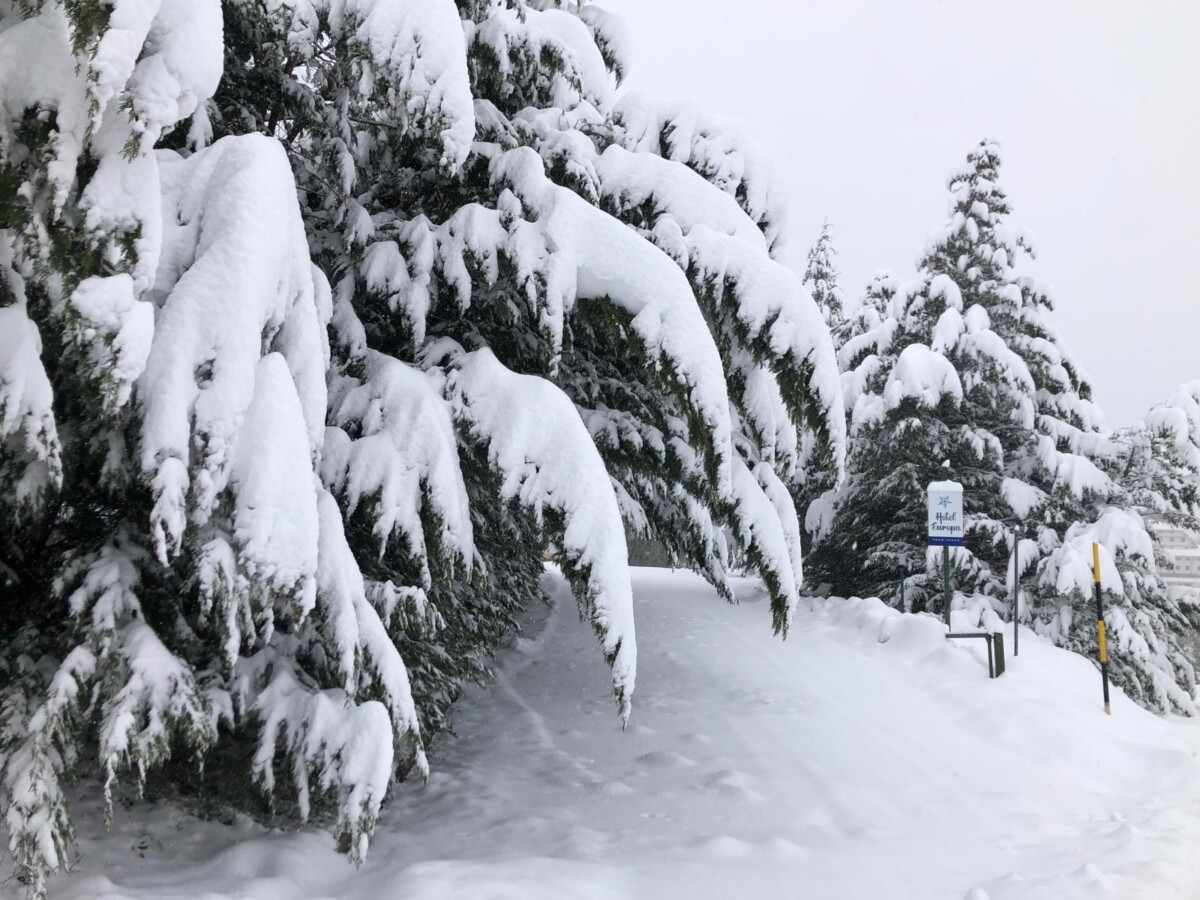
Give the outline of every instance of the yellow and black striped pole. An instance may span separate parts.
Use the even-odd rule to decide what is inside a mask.
[[[1103,613],[1101,591],[1101,574],[1099,550],[1099,543],[1093,543],[1093,560],[1096,606],[1099,658],[1101,666],[1103,688],[1104,706],[1106,714],[1111,715],[1108,679],[1108,662],[1105,621]]]

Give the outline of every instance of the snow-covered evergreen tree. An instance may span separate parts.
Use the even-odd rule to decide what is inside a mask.
[[[832,243],[829,224],[826,220],[818,238],[809,251],[803,281],[812,294],[833,339],[835,350],[839,349],[847,337],[850,323],[847,319],[834,258],[837,252]],[[818,436],[809,429],[802,429],[800,436],[799,462],[792,488],[793,500],[802,519],[812,503],[835,486],[839,473],[817,460]],[[802,537],[806,550],[811,542],[802,528]]]
[[[816,532],[817,546],[810,564],[819,576],[855,594],[872,594],[910,608],[924,608],[939,583],[939,561],[928,562],[924,539],[926,485],[950,477],[963,483],[972,498],[998,492],[1003,458],[994,436],[974,423],[971,395],[996,377],[989,353],[998,342],[977,308],[963,317],[963,297],[948,276],[925,274],[922,279],[896,288],[877,280],[874,291],[894,290],[891,309],[882,317],[868,304],[863,315],[877,324],[843,346],[843,360],[856,364],[846,372],[845,394],[850,405],[851,446],[846,483],[837,494],[827,494],[809,510],[809,527]],[[988,564],[975,553],[977,532],[989,529],[993,520],[986,506],[968,508],[969,546],[953,554],[961,589],[985,590],[992,576]]]
[[[1157,545],[1156,528],[1163,525],[1197,530],[1197,491],[1200,485],[1200,382],[1184,384],[1135,425],[1104,436],[1104,452],[1099,461],[1113,478],[1104,505],[1069,529],[1063,541],[1048,550],[1036,573],[1033,616],[1036,628],[1063,644],[1094,656],[1096,647],[1091,588],[1083,583],[1090,561],[1090,542],[1102,544],[1102,570],[1110,560],[1120,578],[1105,576],[1103,593],[1115,679],[1134,699],[1155,710],[1194,714],[1195,671],[1186,651],[1200,625],[1200,612],[1192,602],[1172,591],[1162,576],[1170,561]]]
[[[795,471],[796,423],[809,418],[829,461],[841,453],[840,421],[824,412],[836,407],[834,365],[803,289],[767,254],[779,245],[782,213],[767,165],[753,146],[693,108],[661,106],[634,96],[613,107],[613,88],[627,64],[620,24],[594,7],[501,6],[468,6],[467,47],[478,135],[460,178],[444,178],[429,160],[395,151],[379,159],[392,168],[355,176],[372,190],[350,193],[346,214],[313,214],[310,227],[315,248],[341,248],[324,263],[366,332],[367,344],[416,365],[426,358],[423,347],[449,337],[464,347],[488,345],[509,368],[550,378],[572,397],[604,456],[626,519],[635,531],[654,531],[678,559],[702,570],[723,589],[731,555],[744,551],[775,583],[776,625],[782,628],[797,580],[798,548],[788,550],[785,568],[778,554],[795,543],[790,504],[777,481]],[[712,438],[732,429],[748,436],[737,445],[754,478],[733,477],[732,460]],[[633,284],[584,242],[583,237],[639,260]],[[709,374],[716,344],[733,394],[735,423]],[[784,531],[753,521],[768,494],[783,515]],[[703,320],[696,313],[708,314],[730,337],[688,339]],[[738,292],[760,270],[771,274],[771,285]],[[313,194],[339,176],[332,171],[315,173]],[[659,339],[644,329],[655,318],[670,325]],[[587,295],[598,277],[608,306]],[[269,123],[273,117],[262,111],[238,119]],[[662,298],[649,310],[641,305],[650,293]],[[725,525],[744,533],[727,544]],[[350,144],[369,147],[375,140],[357,136]],[[377,161],[365,156],[354,164],[371,169]],[[357,129],[354,118],[334,131]],[[324,238],[330,219],[339,232]],[[290,129],[302,141],[305,127]]]
[[[1141,421],[1114,434],[1110,442],[1113,449],[1110,467],[1129,504],[1143,512],[1154,515],[1169,523],[1194,530],[1200,527],[1200,380],[1180,385],[1164,402],[1153,407]]]
[[[326,816],[351,856],[360,860],[391,779],[425,765],[423,748],[466,679],[479,677],[516,612],[538,598],[543,549],[564,568],[610,665],[619,713],[628,717],[637,658],[623,525],[654,533],[731,596],[726,570],[744,562],[762,574],[771,592],[774,628],[785,631],[801,577],[799,526],[789,491],[802,426],[814,436],[814,459],[837,471],[845,446],[840,383],[828,329],[800,280],[778,264],[784,209],[766,160],[736,129],[693,108],[614,94],[628,63],[621,23],[589,4],[371,0],[133,0],[117,5],[46,2],[0,6],[0,574],[2,585],[0,792],[17,869],[38,894],[71,854],[63,778],[98,767],[107,787],[185,762],[253,783],[285,814]]]
[[[809,250],[803,281],[810,291],[834,337],[835,347],[840,347],[846,336],[847,318],[841,290],[838,283],[839,273],[834,262],[837,252],[832,240],[830,223],[825,221],[818,239]]]
[[[849,477],[841,497],[827,497],[812,517],[822,545],[813,563],[833,580],[840,570],[853,579],[847,590],[875,593],[892,602],[924,607],[932,570],[922,540],[925,487],[931,481],[949,478],[963,483],[967,494],[967,547],[954,554],[959,582],[964,588],[998,596],[1002,593],[1005,534],[1015,518],[1002,499],[1007,462],[1033,439],[1035,388],[1025,362],[1008,346],[1002,332],[1007,320],[996,315],[1019,246],[1002,231],[1007,204],[995,180],[996,149],[985,141],[949,179],[951,221],[934,235],[920,261],[919,280],[896,291],[887,315],[877,311],[887,290],[887,280],[877,281],[843,350],[853,434]],[[857,578],[843,561],[858,551],[866,562]]]
[[[1052,324],[1051,291],[1017,269],[1018,255],[1032,252],[1028,239],[1007,226],[1008,201],[998,183],[999,147],[984,140],[950,178],[950,221],[928,242],[917,282],[897,289],[878,278],[854,321],[840,355],[852,425],[846,485],[817,499],[808,510],[808,526],[818,541],[809,563],[814,579],[827,580],[846,593],[874,593],[893,603],[927,609],[938,575],[923,547],[925,484],[948,476],[966,486],[967,546],[953,554],[958,587],[990,597],[995,611],[1007,615],[1012,587],[1012,528],[1021,528],[1022,619],[1057,642],[1094,656],[1094,630],[1078,623],[1091,621],[1087,542],[1098,539],[1120,577],[1106,581],[1106,598],[1112,611],[1116,676],[1133,696],[1150,707],[1190,712],[1191,668],[1178,648],[1189,623],[1185,610],[1168,596],[1134,492],[1153,508],[1166,508],[1172,471],[1187,454],[1187,413],[1158,410],[1149,424],[1114,442],[1091,398],[1090,385]]]

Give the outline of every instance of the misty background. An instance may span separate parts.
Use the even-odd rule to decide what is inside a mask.
[[[946,175],[984,135],[999,139],[1004,150],[1001,180],[1013,207],[1010,223],[1031,233],[1039,258],[1021,267],[1055,287],[1058,327],[1090,378],[1112,426],[1128,425],[1182,381],[1200,378],[1200,141],[1200,3],[1170,0],[1124,3],[1107,0],[1012,0],[1003,4],[958,0],[598,0],[629,22],[634,62],[626,86],[670,98],[695,99],[711,111],[739,119],[773,157],[790,196],[787,262],[802,273],[807,250],[828,217],[839,254],[840,284],[849,306],[856,305],[871,274],[885,267],[904,280],[912,276],[927,235],[947,218]]]

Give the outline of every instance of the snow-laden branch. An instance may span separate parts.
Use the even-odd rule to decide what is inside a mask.
[[[290,170],[281,146],[265,137],[254,135],[223,140],[188,159],[164,158],[164,218],[173,224],[167,232],[156,292],[164,298],[146,367],[138,386],[143,408],[141,462],[154,484],[155,507],[152,523],[161,560],[179,550],[186,520],[203,525],[229,482],[233,451],[256,388],[256,372],[263,349],[281,338],[281,347],[298,365],[288,367],[302,418],[294,424],[307,435],[305,457],[320,448],[325,405],[320,318],[318,298]]]
[[[496,271],[498,253],[502,251],[515,263],[519,279],[544,283],[544,327],[561,341],[562,319],[580,300],[608,301],[632,317],[630,328],[649,358],[662,367],[684,402],[704,424],[704,434],[692,436],[708,446],[703,447],[718,494],[728,494],[732,428],[729,416],[728,395],[719,353],[683,272],[671,260],[623,224],[547,178],[541,160],[534,151],[524,148],[499,155],[492,163],[492,177],[536,221],[518,220],[509,233],[499,213],[467,206],[446,227],[447,237],[441,240],[448,280],[459,285],[459,304],[470,301],[467,259],[486,274]]]
[[[708,113],[693,104],[683,103],[664,103],[637,92],[629,92],[615,105],[614,116],[618,124],[618,141],[628,150],[646,152],[683,164],[697,172],[730,196],[734,197],[763,233],[773,256],[781,254],[785,239],[786,199],[780,186],[781,181],[769,156],[737,123]]]
[[[565,571],[574,585],[581,612],[595,628],[612,671],[614,693],[623,719],[629,716],[636,675],[636,644],[625,535],[618,504],[602,461],[571,400],[546,380],[509,371],[486,349],[463,355],[449,377],[447,388],[453,412],[487,448],[489,460],[502,475],[502,498],[521,502],[561,544],[559,555]]]
[[[521,98],[526,104],[570,110],[583,103],[603,112],[611,106],[615,83],[589,25],[574,13],[558,9],[511,9],[500,6],[473,29],[474,50],[486,48],[495,67],[498,84],[525,89]],[[543,83],[522,86],[523,60],[545,58],[552,55],[561,60],[560,67]]]
[[[60,487],[62,479],[61,450],[53,408],[53,390],[41,360],[42,343],[38,328],[28,317],[22,304],[0,308],[0,458],[9,457],[15,460],[20,473],[17,477],[0,479],[0,484],[20,509],[35,505],[47,490]],[[9,474],[5,465],[0,473]]]
[[[335,426],[327,430],[321,470],[324,483],[345,502],[349,516],[364,502],[377,505],[373,529],[383,553],[393,535],[399,535],[421,566],[421,586],[428,591],[432,580],[424,531],[430,522],[437,524],[438,553],[447,562],[459,562],[469,574],[474,552],[472,526],[467,494],[459,464],[457,441],[449,410],[426,374],[382,353],[367,351],[363,360],[363,380],[344,375],[333,378],[330,400],[330,422]]]
[[[311,0],[313,7],[327,12],[331,29],[364,52],[352,63],[358,89],[365,93],[382,87],[404,129],[436,137],[441,143],[440,166],[455,171],[466,161],[475,132],[473,101],[468,80],[466,44],[458,11],[452,0]]]

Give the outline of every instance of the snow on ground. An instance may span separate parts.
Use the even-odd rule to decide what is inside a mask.
[[[1088,662],[1021,632],[1021,654],[1001,679],[988,681],[982,642],[947,643],[935,619],[890,612],[874,601],[818,601],[815,609],[802,604],[786,643],[771,636],[764,593],[751,581],[742,582],[743,605],[727,606],[696,575],[641,568],[633,577],[639,634],[639,687],[628,732],[621,732],[603,666],[559,576],[547,576],[560,603],[529,615],[524,636],[501,658],[494,685],[470,691],[457,709],[456,737],[435,744],[428,787],[403,786],[382,819],[370,857],[358,871],[334,853],[332,837],[316,831],[285,833],[203,822],[165,805],[119,810],[112,833],[104,834],[95,816],[78,823],[83,857],[74,876],[51,883],[51,897],[138,900],[175,898],[485,900],[777,897],[846,898],[1186,898],[1200,895],[1200,728],[1147,714],[1117,693],[1111,719],[1103,715],[1098,674]],[[0,898],[19,897],[17,884],[0,885]]]

